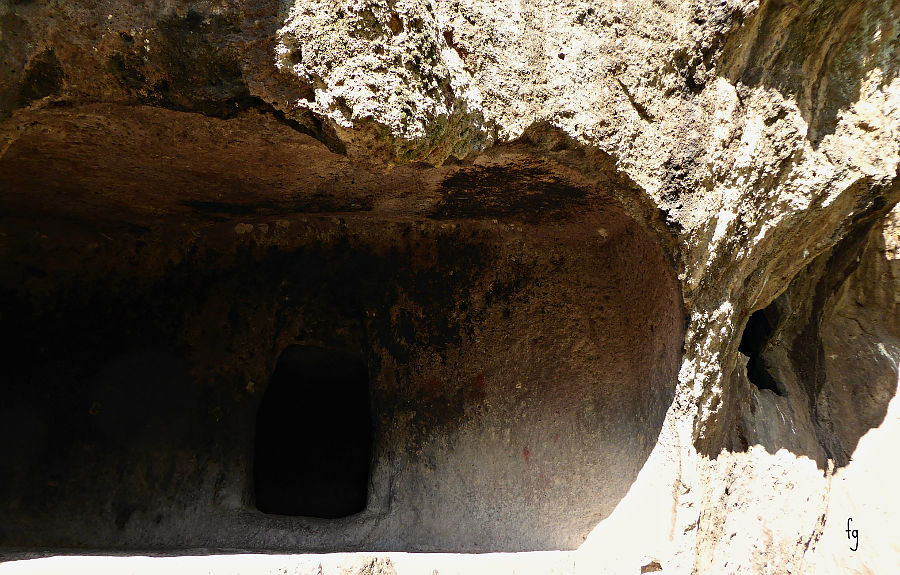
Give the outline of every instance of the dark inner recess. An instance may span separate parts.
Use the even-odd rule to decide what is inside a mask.
[[[783,396],[784,392],[783,386],[771,375],[761,355],[773,333],[773,326],[766,315],[765,310],[756,310],[750,317],[744,330],[739,347],[739,352],[748,357],[747,374],[749,381],[761,390],[766,389],[773,391],[776,395]]]
[[[325,518],[345,517],[362,511],[366,506],[370,467],[372,436],[367,367],[357,358],[344,352],[317,347],[288,346],[280,356],[270,383],[261,401],[257,418],[254,457],[254,485],[256,508],[264,513]]]

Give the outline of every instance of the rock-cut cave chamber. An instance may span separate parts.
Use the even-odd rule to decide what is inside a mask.
[[[609,169],[589,178],[571,167],[565,152],[539,155],[514,147],[443,168],[416,164],[384,172],[367,171],[266,114],[248,113],[226,120],[151,108],[90,105],[73,109],[36,111],[0,161],[3,209],[0,213],[0,309],[5,367],[0,386],[0,517],[0,547],[19,549],[162,549],[508,551],[575,548],[624,496],[653,447],[672,397],[682,350],[685,321],[678,281],[658,233],[621,200],[637,193]]]

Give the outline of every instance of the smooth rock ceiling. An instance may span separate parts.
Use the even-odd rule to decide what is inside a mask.
[[[900,529],[900,499],[889,484],[900,423],[896,397],[900,359],[900,48],[900,4],[893,0],[525,2],[498,0],[124,2],[83,0],[74,2],[0,2],[0,393],[0,551],[10,558],[65,552],[356,551],[389,553],[336,572],[394,573],[389,552],[573,551],[552,568],[564,572],[763,573],[888,572],[900,562],[900,551],[887,535]],[[849,516],[858,524],[859,550],[851,551],[844,533]]]

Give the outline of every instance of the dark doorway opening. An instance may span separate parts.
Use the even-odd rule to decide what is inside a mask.
[[[362,511],[366,506],[370,467],[372,436],[367,367],[358,358],[341,351],[309,346],[288,346],[280,357],[270,383],[262,399],[257,417],[254,458],[254,480],[256,508],[264,513],[325,518],[343,517]]]
[[[764,359],[761,357],[775,329],[766,314],[766,310],[757,310],[751,314],[743,333],[738,351],[748,357],[747,374],[749,381],[761,390],[766,389],[773,391],[776,395],[783,396],[785,392],[784,388],[770,373]]]

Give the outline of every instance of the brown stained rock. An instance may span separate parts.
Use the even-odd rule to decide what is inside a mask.
[[[483,158],[472,165],[399,168],[387,175],[367,172],[269,115],[249,111],[227,120],[148,107],[90,106],[14,114],[24,128],[6,151],[0,170],[10,211],[4,222],[4,326],[20,325],[4,392],[11,395],[10,412],[33,411],[36,430],[22,440],[33,448],[28,465],[8,468],[15,496],[7,502],[4,544],[19,546],[219,546],[284,550],[290,543],[282,527],[301,534],[306,549],[520,550],[574,548],[624,494],[652,447],[673,395],[685,319],[674,270],[651,229],[641,226],[614,200],[615,177],[593,181],[556,162],[516,152]],[[283,349],[293,344],[334,349],[358,358],[368,371],[373,430],[369,500],[362,514],[322,529],[306,518],[281,518],[256,511],[251,468],[258,407]],[[300,467],[285,463],[285,473],[315,473],[315,460]],[[300,400],[294,413],[332,409]],[[46,523],[40,534],[22,527],[37,519]],[[91,533],[79,527],[86,520],[105,526]]]

